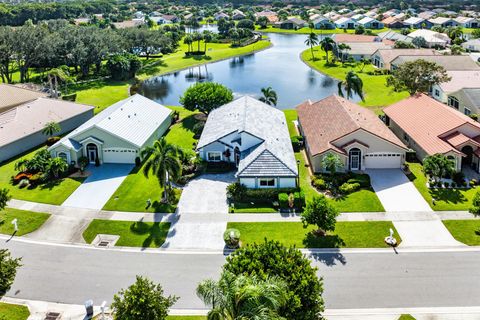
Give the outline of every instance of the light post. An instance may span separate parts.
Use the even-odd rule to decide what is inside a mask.
[[[299,171],[300,164],[300,160],[297,160],[297,187],[300,187],[300,169]]]
[[[15,219],[13,219],[11,223],[12,223],[14,227],[14,231],[13,235],[14,234],[18,231],[18,221],[16,217]]]

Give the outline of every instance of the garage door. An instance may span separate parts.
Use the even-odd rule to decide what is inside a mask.
[[[134,149],[118,148],[110,148],[108,149],[104,149],[103,152],[103,162],[106,163],[113,163],[134,164],[135,162],[135,158],[137,157],[137,153]]]
[[[365,168],[370,169],[393,168],[401,168],[401,158],[402,160],[401,154],[395,153],[371,153],[369,154],[365,154]]]

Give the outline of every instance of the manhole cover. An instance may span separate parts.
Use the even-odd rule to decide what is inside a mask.
[[[47,312],[45,319],[46,320],[60,320],[61,318],[61,314],[57,312]]]

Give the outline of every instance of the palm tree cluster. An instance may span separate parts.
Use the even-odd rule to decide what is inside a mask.
[[[15,170],[25,173],[32,174],[41,174],[44,179],[51,177],[57,179],[62,174],[68,170],[68,164],[64,159],[60,158],[52,158],[49,151],[47,149],[43,149],[37,152],[36,152],[34,156],[30,159],[23,158],[15,163]]]

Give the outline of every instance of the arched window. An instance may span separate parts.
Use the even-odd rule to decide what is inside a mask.
[[[57,157],[61,158],[66,162],[68,163],[68,157],[66,153],[64,152],[59,152],[57,155]]]

